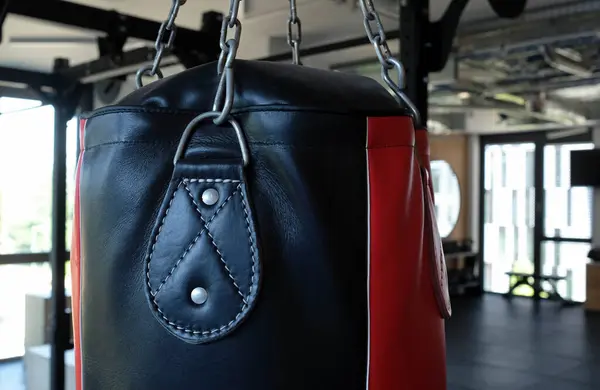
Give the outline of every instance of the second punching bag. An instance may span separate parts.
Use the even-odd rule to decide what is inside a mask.
[[[426,131],[419,130],[419,151],[416,146],[418,115],[388,73],[395,67],[402,76],[402,65],[390,54],[378,15],[371,1],[361,1],[369,36],[382,63],[383,78],[403,105],[375,81],[364,77],[297,66],[235,59],[241,24],[237,17],[239,0],[232,0],[229,15],[223,20],[222,59],[143,86],[115,105],[90,113],[81,120],[82,151],[78,166],[72,268],[77,382],[78,390],[442,390],[446,389],[444,321],[450,314],[444,260],[436,224],[427,161]],[[174,0],[170,20],[174,20],[180,1]]]

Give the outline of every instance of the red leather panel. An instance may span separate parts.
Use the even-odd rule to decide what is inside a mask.
[[[444,321],[440,315],[431,279],[432,271],[430,261],[424,261],[425,210],[422,178],[414,148],[415,133],[410,119],[401,117],[368,118],[367,154],[369,179],[369,248],[369,347],[368,390],[446,390],[446,378]]]
[[[81,264],[80,219],[80,209],[79,205],[80,195],[80,178],[82,159],[83,161],[84,148],[83,144],[86,120],[82,119],[79,126],[80,138],[80,153],[77,165],[75,191],[74,211],[73,222],[73,233],[71,249],[72,300],[73,335],[74,343],[75,363],[76,385],[76,390],[82,390],[82,372],[81,359],[80,310],[81,284],[80,286]]]
[[[417,129],[415,133],[417,153],[418,153],[422,167],[426,169],[428,173],[428,181],[429,187],[431,191],[431,199],[435,200],[434,196],[433,187],[431,180],[430,153],[430,148],[428,136],[428,133],[426,129]]]

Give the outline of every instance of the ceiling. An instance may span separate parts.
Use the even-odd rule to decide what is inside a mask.
[[[461,20],[454,53],[445,71],[432,76],[432,117],[455,127],[450,119],[469,110],[486,109],[509,112],[507,124],[538,123],[572,123],[600,116],[595,108],[600,97],[600,0],[529,0],[526,14],[518,20],[502,20],[496,17],[487,0],[471,0]],[[93,39],[96,33],[10,15],[3,26],[4,41],[0,46],[0,65],[49,72],[56,56],[69,58],[72,65],[98,58],[98,51]],[[269,0],[243,0],[240,18],[243,25],[243,36],[239,54],[240,58],[258,58],[286,50],[285,43],[286,24],[289,12],[288,3]],[[297,0],[304,36],[304,47],[365,35],[360,12],[352,0]],[[351,63],[361,65],[342,68],[348,71],[357,71],[378,77],[378,68],[366,62],[375,58],[372,48],[368,45],[303,59],[306,65],[326,68]],[[80,0],[76,2],[158,21],[165,19],[171,4],[170,0]],[[207,11],[227,12],[229,2],[222,0],[188,0],[178,16],[178,25],[193,29],[199,29],[202,14]],[[375,0],[387,30],[397,29],[399,0]],[[430,0],[432,21],[440,18],[451,0]],[[49,43],[33,42],[42,37],[76,38],[81,42]],[[130,40],[125,49],[151,45],[151,43]],[[398,42],[390,42],[390,48],[398,47]]]
[[[4,41],[0,46],[0,65],[30,69],[51,71],[53,60],[56,56],[69,58],[73,64],[92,60],[98,56],[96,47],[88,41],[77,43],[11,43],[15,39],[50,37],[93,38],[95,33],[84,31],[9,14],[4,26]],[[298,8],[305,37],[305,45],[316,44],[326,41],[361,36],[364,32],[361,18],[353,2],[348,0],[298,0]],[[244,9],[240,16],[243,24],[243,38],[239,56],[246,58],[259,58],[269,54],[270,39],[277,36],[284,37],[289,9],[286,1],[275,2],[271,0],[243,0],[242,4]],[[120,12],[158,21],[164,20],[167,15],[171,2],[167,0],[78,0],[73,2],[106,9],[113,9]],[[224,0],[188,0],[178,16],[177,25],[193,29],[200,28],[201,14],[207,11],[227,12],[228,2]],[[494,17],[494,13],[486,0],[471,0],[461,20],[466,22]],[[381,0],[378,5],[383,14],[383,20],[387,29],[395,29],[398,22],[395,15],[398,2],[393,0]],[[439,19],[451,0],[431,0],[431,19]],[[551,4],[565,2],[564,0],[529,0],[529,9]],[[129,47],[134,47],[145,43],[131,42]]]

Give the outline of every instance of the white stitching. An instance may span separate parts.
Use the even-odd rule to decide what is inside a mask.
[[[200,335],[205,336],[217,334],[226,331],[234,325],[249,307],[249,303],[245,299],[242,307],[234,319],[227,324],[217,328],[205,331],[199,331],[182,327],[171,321],[160,308],[154,296],[153,302],[157,311],[166,323],[177,330],[194,335]],[[248,296],[251,297],[253,292],[258,286],[258,281],[255,275],[256,273],[257,260],[254,248],[255,243],[252,238],[248,210],[245,201],[245,197],[241,188],[241,183],[236,190],[228,200],[239,190],[240,192],[241,202],[244,209],[246,223],[247,225],[250,249],[252,254],[251,283],[250,290]],[[176,193],[179,189],[181,182],[174,192],[171,200],[159,227],[148,261],[147,283],[150,293],[152,293],[152,288],[150,284],[150,277],[149,273],[150,265],[150,261],[159,235],[169,210],[173,202]],[[205,179],[183,179],[182,182],[187,181],[196,180],[200,182]],[[239,180],[232,180],[226,182],[235,182],[242,183]],[[210,221],[215,218],[213,216]]]
[[[238,183],[242,182],[240,180],[230,179],[197,179],[183,178],[183,181],[192,183],[196,182],[203,183]]]
[[[214,248],[220,257],[221,262],[222,262],[225,269],[228,273],[228,275],[232,282],[241,298],[244,305],[247,305],[247,301],[245,296],[241,291],[241,290],[239,286],[236,282],[233,276],[231,271],[227,265],[222,254],[216,244],[214,240],[214,238],[208,229],[206,228],[207,235],[211,238],[211,241]]]
[[[248,232],[249,244],[252,255],[252,263],[251,286],[249,294],[250,296],[252,293],[252,289],[257,288],[258,281],[255,281],[256,268],[257,264],[257,260],[255,255],[254,244],[255,244],[252,239],[252,235],[251,231],[248,211],[246,206],[245,197],[242,190],[240,193],[241,198],[241,202],[244,209],[246,223]]]
[[[171,326],[181,331],[192,334],[197,335],[204,335],[204,336],[223,332],[233,325],[242,315],[244,311],[245,307],[236,315],[236,317],[227,324],[222,326],[219,328],[212,329],[207,331],[197,331],[190,329],[182,327],[171,321],[167,318],[157,305],[157,310],[163,319]]]
[[[212,245],[219,256],[221,261],[231,280],[233,285],[236,289],[242,300],[244,304],[247,304],[245,296],[242,292],[224,258],[223,255],[216,244],[213,236],[208,228],[208,224],[204,218],[200,210],[199,206],[194,197],[190,189],[186,183],[184,183],[184,186],[188,193],[188,194],[196,208],[198,214],[204,225],[204,229],[211,240]],[[231,198],[229,196],[228,200]]]
[[[152,296],[155,297],[173,274],[175,270],[183,260],[199,239],[206,230],[202,229],[193,240],[180,257],[176,263],[165,278],[161,283],[155,292],[152,293]]]
[[[152,293],[153,297],[157,295],[168,280],[173,274],[176,269],[195,244],[202,234],[207,230],[207,226],[212,222],[233,196],[239,191],[241,185],[238,185],[236,189],[215,212],[208,222],[205,223],[205,228],[201,230],[176,263],[169,272],[167,276],[162,281],[158,288]],[[191,192],[189,188],[184,184],[188,192],[191,197]],[[192,199],[198,211],[198,207],[192,195]],[[242,297],[244,299],[243,294]],[[238,289],[239,292],[239,286]]]
[[[167,208],[159,226],[158,231],[154,239],[154,242],[152,246],[151,251],[148,258],[146,274],[147,280],[147,285],[151,294],[152,294],[152,287],[150,283],[150,270],[152,257],[154,253],[157,242],[165,222],[166,218],[174,200],[176,194],[180,187],[182,183],[180,182],[174,192]]]

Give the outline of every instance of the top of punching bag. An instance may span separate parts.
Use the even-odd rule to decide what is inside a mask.
[[[373,79],[358,75],[312,68],[290,64],[256,61],[236,60],[234,65],[235,93],[232,114],[255,111],[312,111],[375,116],[380,115],[408,115],[405,110],[386,89]],[[211,111],[220,76],[217,75],[217,62],[211,62],[154,82],[133,92],[121,100],[116,106],[133,108],[140,106],[144,109],[164,109],[199,112]],[[104,109],[115,108],[109,106]],[[95,113],[105,111],[101,109]]]

